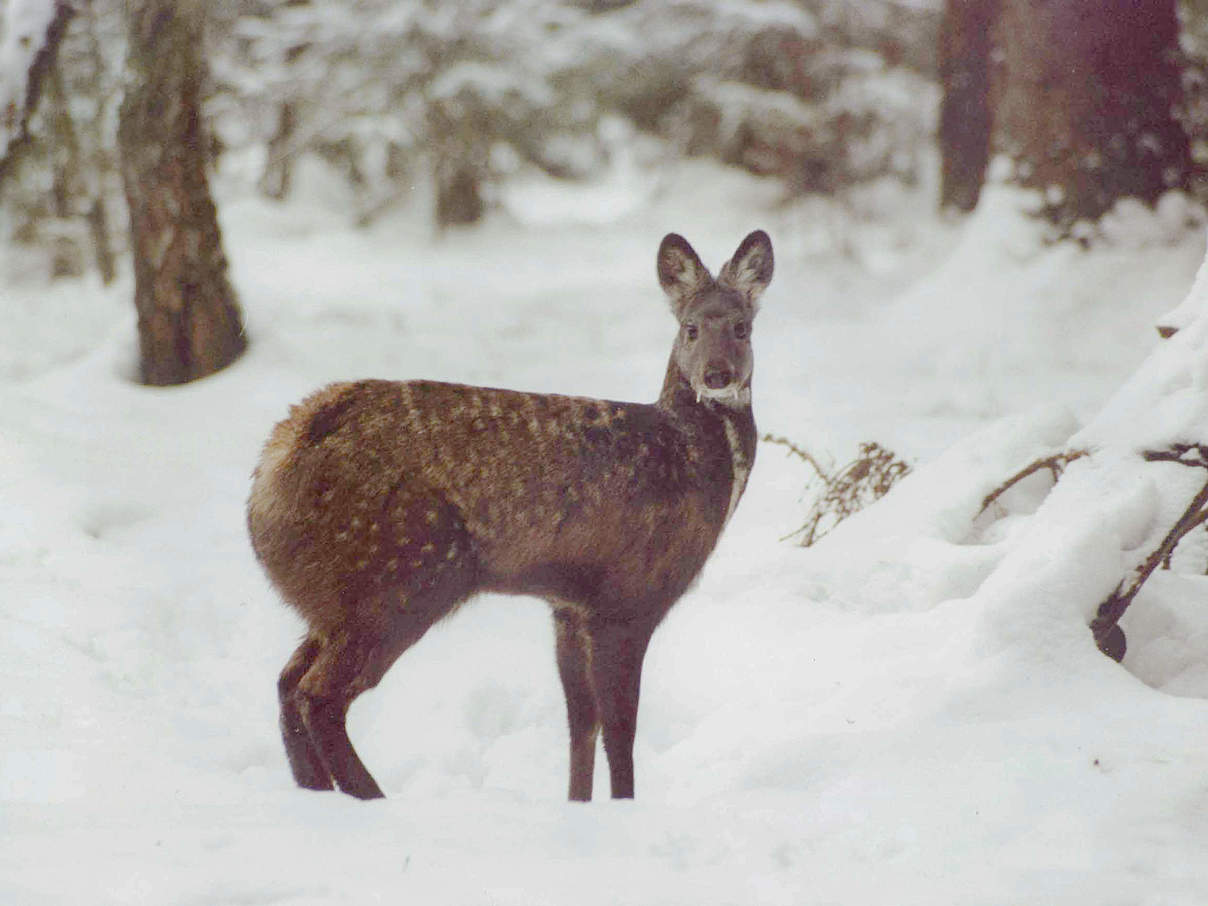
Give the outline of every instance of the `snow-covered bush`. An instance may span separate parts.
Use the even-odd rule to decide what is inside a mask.
[[[431,2],[396,3],[385,0],[334,0],[322,3],[300,2],[246,11],[229,22],[234,41],[215,54],[215,74],[221,90],[214,106],[217,125],[227,145],[263,149],[265,180],[275,195],[285,194],[288,166],[300,155],[317,152],[340,167],[358,191],[361,213],[367,216],[414,183],[417,169],[428,168],[437,188],[437,212],[440,222],[472,222],[482,210],[482,187],[493,179],[497,161],[523,160],[557,175],[584,175],[599,155],[591,147],[596,112],[570,87],[552,78],[546,51],[562,31],[588,15],[572,7],[529,0],[480,0],[454,4]],[[567,154],[569,146],[588,147],[588,154]]]
[[[626,115],[643,128],[669,138],[684,153],[711,157],[783,180],[792,192],[831,192],[886,175],[912,180],[917,174],[921,149],[931,141],[937,95],[931,70],[901,64],[906,55],[890,39],[891,28],[901,26],[901,8],[892,3],[871,3],[858,18],[843,4],[771,2],[764,3],[645,0],[615,14],[617,28],[588,42],[581,66],[600,87],[600,102]],[[926,43],[921,59],[929,61],[933,24],[924,10],[909,15],[915,40]]]
[[[593,176],[607,161],[608,143],[598,134],[602,117],[619,115],[685,153],[708,156],[783,179],[795,191],[832,192],[852,183],[887,175],[913,179],[921,147],[930,140],[935,94],[928,72],[896,61],[929,57],[930,52],[906,54],[888,36],[902,33],[902,17],[915,24],[912,40],[930,42],[928,12],[905,13],[895,2],[877,2],[861,17],[853,17],[836,4],[799,4],[786,0],[639,0],[627,3],[537,2],[533,0],[483,0],[454,4],[343,0],[252,9],[232,20],[233,51],[214,61],[224,95],[219,123],[228,144],[265,148],[266,173],[303,153],[318,151],[341,164],[371,210],[414,182],[416,168],[429,170],[437,183],[438,220],[475,220],[492,183],[518,166],[533,165],[557,177]],[[458,212],[439,211],[448,194]],[[279,188],[280,175],[266,180]]]

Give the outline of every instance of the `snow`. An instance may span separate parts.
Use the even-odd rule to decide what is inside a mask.
[[[1093,249],[1047,245],[1016,194],[994,187],[977,213],[961,223],[936,219],[926,186],[913,198],[872,190],[840,207],[814,200],[782,205],[775,186],[699,162],[684,162],[653,181],[635,166],[602,179],[596,216],[576,215],[564,191],[536,182],[504,195],[507,211],[477,229],[433,236],[421,213],[402,212],[357,232],[311,171],[297,177],[311,192],[279,208],[255,200],[233,179],[218,182],[226,246],[247,316],[251,351],[227,371],[185,387],[153,390],[132,384],[134,345],[129,276],[108,291],[87,280],[44,287],[11,254],[0,261],[6,331],[0,338],[0,876],[0,903],[331,904],[406,901],[458,904],[1198,904],[1208,901],[1208,583],[1190,537],[1187,570],[1157,573],[1125,617],[1130,653],[1120,666],[1095,651],[1085,622],[1199,485],[1194,469],[1139,462],[1141,445],[1203,437],[1208,299],[1200,279],[1175,337],[1161,341],[1153,327],[1186,293],[1204,255],[1203,228],[1192,206],[1175,199],[1155,212],[1127,210]],[[564,716],[545,605],[527,599],[483,598],[428,634],[351,713],[351,736],[390,798],[375,804],[294,789],[276,732],[275,679],[302,629],[261,577],[242,528],[249,473],[270,426],[307,391],[333,378],[415,376],[627,399],[655,397],[675,328],[654,279],[654,253],[663,232],[681,231],[714,268],[756,227],[773,235],[778,269],[756,324],[756,410],[761,426],[836,462],[873,438],[916,464],[894,491],[807,551],[781,540],[804,520],[806,466],[763,444],[745,496],[702,578],[655,635],[644,674],[635,802],[567,804]],[[1084,444],[1095,448],[1054,486],[1040,473],[979,516],[983,496],[1034,458]],[[608,787],[601,757],[596,795]]]

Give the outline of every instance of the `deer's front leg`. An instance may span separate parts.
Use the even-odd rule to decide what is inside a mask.
[[[557,662],[565,696],[570,737],[569,764],[569,800],[574,801],[589,801],[592,795],[595,755],[600,726],[600,720],[589,666],[591,661],[590,640],[582,619],[570,609],[555,610],[555,624],[557,640]]]
[[[591,672],[603,730],[604,744],[609,766],[612,798],[634,798],[633,744],[635,736],[642,664],[652,629],[624,624],[604,624],[591,627]]]

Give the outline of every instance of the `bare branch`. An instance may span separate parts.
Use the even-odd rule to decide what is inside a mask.
[[[1190,467],[1195,467],[1208,469],[1208,445],[1187,443],[1175,443],[1165,450],[1151,450],[1142,452],[1143,458],[1149,462],[1156,462],[1160,461],[1171,462]]]
[[[1035,461],[1010,477],[986,496],[979,511],[978,515],[984,512],[1005,493],[1020,482],[1043,469],[1047,469],[1052,476],[1054,484],[1059,480],[1066,467],[1072,462],[1088,455],[1089,451],[1080,449],[1056,454]]]
[[[1193,498],[1184,512],[1157,547],[1134,572],[1132,580],[1126,587],[1123,581],[1099,607],[1090,628],[1100,649],[1118,661],[1122,659],[1125,651],[1124,636],[1117,624],[1151,574],[1163,563],[1168,563],[1172,553],[1182,538],[1208,520],[1208,480]],[[1208,470],[1208,445],[1176,443],[1166,450],[1146,451],[1141,455],[1149,462],[1164,461]]]
[[[809,452],[798,446],[790,440],[781,436],[776,436],[768,433],[759,438],[763,441],[786,447],[792,454],[801,459],[811,466],[820,478],[825,482],[829,482],[832,478],[828,473]]]

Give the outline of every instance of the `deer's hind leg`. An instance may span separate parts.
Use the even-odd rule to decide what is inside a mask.
[[[385,671],[379,667],[381,641],[371,633],[344,631],[324,639],[306,672],[296,686],[292,702],[306,729],[308,737],[327,778],[326,785],[310,785],[303,783],[295,766],[295,776],[303,787],[329,790],[333,785],[342,791],[361,799],[381,798],[384,794],[358,756],[347,735],[346,719],[349,706],[359,693],[375,685]],[[291,768],[295,765],[291,752]]]
[[[411,597],[398,597],[380,622],[367,626],[351,623],[326,639],[296,688],[294,701],[320,762],[334,786],[343,792],[361,799],[383,798],[381,789],[357,754],[347,734],[346,719],[351,704],[360,694],[375,687],[398,658],[465,597],[464,584],[442,584],[429,581],[425,589]],[[311,788],[331,789],[330,785]]]
[[[287,757],[296,783],[303,788],[317,790],[333,790],[333,782],[307,727],[300,708],[297,693],[299,683],[312,666],[322,647],[322,641],[311,633],[293,654],[280,676],[278,684],[278,695],[280,706],[280,726]]]
[[[472,543],[452,508],[429,499],[420,507],[400,507],[390,528],[408,532],[405,543],[383,547],[376,559],[366,565],[365,573],[351,577],[346,584],[345,617],[322,641],[296,686],[292,699],[327,776],[342,791],[360,799],[382,798],[382,791],[357,754],[347,734],[346,719],[350,704],[362,693],[375,687],[396,660],[442,618],[473,592],[478,571]]]
[[[283,738],[293,774],[300,787],[319,790],[336,788],[358,798],[379,798],[382,791],[351,745],[345,724],[349,707],[360,694],[376,686],[396,659],[474,590],[478,573],[476,548],[456,508],[443,497],[420,484],[401,481],[385,497],[376,513],[364,505],[339,533],[321,540],[329,550],[323,580],[294,590],[291,603],[310,621],[312,630],[283,671],[278,684]]]

